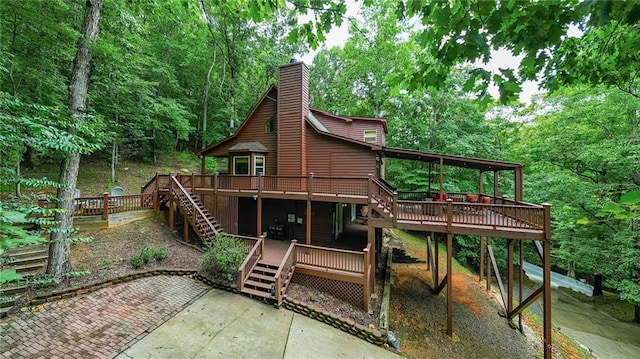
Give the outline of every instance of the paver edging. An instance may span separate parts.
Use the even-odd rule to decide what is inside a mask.
[[[281,307],[287,309],[332,326],[345,332],[376,345],[381,346],[387,343],[387,338],[386,331],[382,331],[374,329],[370,329],[362,325],[356,323],[352,320],[333,315],[329,313],[295,300],[285,297]]]
[[[29,306],[41,305],[48,302],[52,302],[77,296],[93,292],[110,286],[116,284],[126,283],[141,278],[163,275],[180,276],[190,276],[195,277],[197,270],[181,269],[153,269],[129,274],[104,281],[87,284],[80,286],[59,291],[55,291],[50,293],[38,295],[29,302]]]

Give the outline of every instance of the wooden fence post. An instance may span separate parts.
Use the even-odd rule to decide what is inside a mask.
[[[393,201],[392,205],[393,215],[393,226],[396,227],[397,227],[398,210],[398,193],[395,189],[393,192],[392,202]]]
[[[109,194],[110,193],[106,192],[104,193],[103,194],[103,213],[102,218],[103,220],[107,220],[109,216]]]

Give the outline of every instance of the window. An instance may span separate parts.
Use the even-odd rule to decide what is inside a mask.
[[[249,175],[249,156],[237,156],[233,157],[233,174],[236,175]]]
[[[276,132],[276,122],[274,118],[270,119],[265,125],[265,133],[272,133]]]
[[[376,143],[377,141],[377,130],[365,130],[364,133],[364,142],[371,143]]]
[[[257,175],[264,174],[265,166],[265,157],[263,156],[255,156],[254,159],[254,175]]]

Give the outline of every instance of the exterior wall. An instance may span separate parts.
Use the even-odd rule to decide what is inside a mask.
[[[265,159],[266,163],[265,174],[270,175],[276,174],[277,162],[277,133],[279,129],[277,127],[275,133],[265,133],[265,125],[276,115],[276,102],[266,98],[256,109],[252,116],[245,121],[248,121],[244,125],[241,130],[235,138],[208,155],[218,157],[227,155],[229,148],[240,142],[259,142],[267,148],[268,152]],[[228,161],[228,173],[232,174],[232,161]]]
[[[352,177],[366,177],[370,174],[376,174],[376,153],[365,147],[350,143],[338,140],[319,134],[314,130],[309,128],[307,132],[308,142],[307,154],[309,172],[313,172],[317,176]]]
[[[278,100],[277,109],[278,116],[277,123],[278,152],[277,169],[277,175],[307,175],[307,161],[305,156],[307,145],[305,131],[305,117],[308,112],[309,95],[308,86],[309,75],[307,66],[302,62],[281,66],[279,70]]]
[[[269,225],[276,224],[274,223],[286,224],[288,229],[288,240],[295,239],[303,243],[306,241],[306,202],[304,201],[283,200],[275,199],[263,199],[263,232],[267,231]],[[294,223],[288,223],[288,214],[294,214],[295,218],[302,218],[302,224]]]
[[[238,234],[238,197],[218,196],[217,201],[215,200],[215,196],[211,195],[206,195],[204,198],[204,204],[209,211],[222,226],[227,233],[234,234]]]
[[[314,115],[331,133],[345,137],[360,141],[364,141],[364,130],[377,130],[377,141],[374,143],[381,146],[384,146],[386,141],[383,123],[376,120],[370,120],[354,119],[350,121],[347,121],[343,119],[333,117],[320,112],[314,112]]]
[[[331,245],[334,239],[333,228],[333,214],[335,206],[335,203],[329,202],[312,202],[312,245],[325,245],[323,246]]]

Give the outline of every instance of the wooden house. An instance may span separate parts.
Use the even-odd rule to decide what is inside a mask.
[[[551,343],[550,324],[550,206],[522,202],[522,166],[517,163],[481,159],[386,147],[387,120],[333,114],[313,108],[309,88],[309,70],[302,61],[280,66],[278,85],[268,88],[240,127],[230,136],[197,152],[202,160],[202,173],[188,176],[158,175],[142,189],[143,194],[155,194],[154,204],[157,211],[160,195],[169,198],[169,224],[173,227],[173,214],[177,208],[183,214],[185,239],[190,225],[202,240],[210,240],[219,232],[238,236],[247,246],[247,258],[240,268],[239,290],[248,294],[273,298],[281,302],[290,280],[313,284],[344,299],[368,308],[377,256],[381,248],[383,228],[397,228],[425,232],[428,239],[428,261],[433,275],[434,293],[447,289],[448,334],[452,336],[452,269],[453,235],[460,234],[480,236],[480,279],[486,278],[490,287],[492,268],[498,280],[507,317],[513,318],[540,296],[544,296],[544,334],[546,343]],[[514,299],[514,244],[526,242],[533,243],[543,263],[543,286],[527,298]],[[388,158],[425,162],[429,169],[428,178],[436,178],[436,184],[420,191],[407,192],[393,188],[384,181],[385,163]],[[450,166],[471,169],[478,171],[478,191],[473,193],[448,193],[443,190],[445,168]],[[341,235],[361,212],[366,215],[365,240],[354,250],[342,250]],[[491,241],[495,238],[508,239],[508,272],[506,288],[493,261]],[[438,240],[447,241],[447,272],[443,278],[438,272]],[[513,198],[501,197],[498,178],[505,175],[513,176]],[[207,174],[204,169],[206,156],[222,159],[221,173]],[[483,186],[493,177],[493,186],[487,192]],[[268,253],[275,247],[284,248],[276,255]]]

